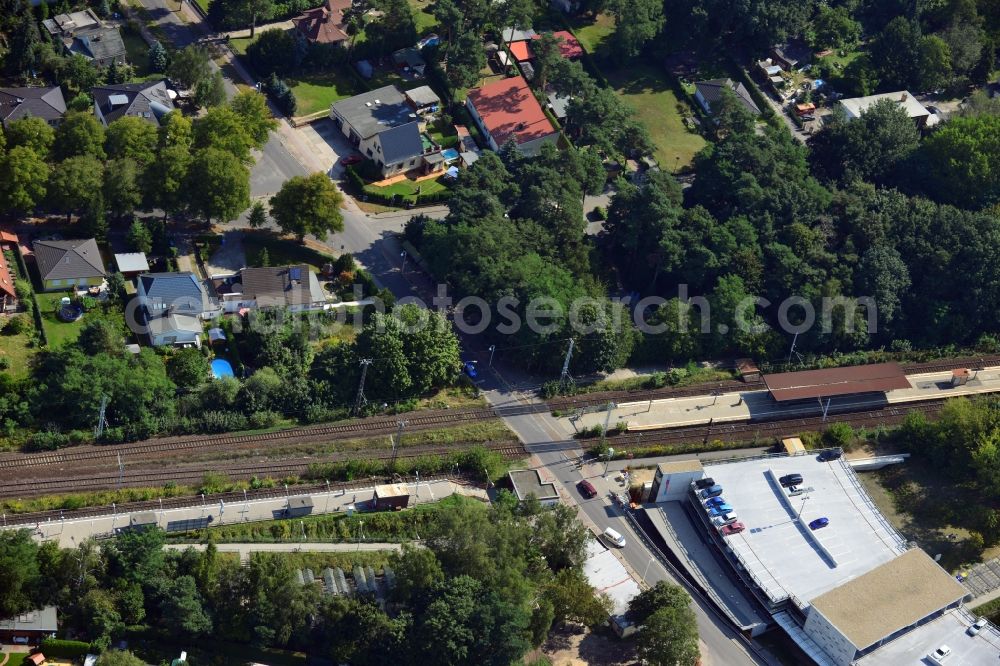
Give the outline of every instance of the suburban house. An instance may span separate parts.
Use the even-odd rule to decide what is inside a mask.
[[[124,42],[117,28],[105,25],[91,9],[82,11],[58,15],[52,19],[43,20],[43,26],[53,38],[60,41],[69,55],[80,54],[101,68],[109,66],[114,62],[120,65],[127,63],[127,57]]]
[[[222,309],[211,301],[202,282],[191,272],[149,273],[140,275],[137,284],[137,297],[146,333],[152,346],[176,345],[200,347],[204,320],[220,315]]]
[[[91,238],[79,240],[41,240],[33,242],[33,252],[44,291],[68,290],[73,287],[98,287],[104,283],[107,272],[95,239]]]
[[[510,27],[503,30],[502,37],[502,41],[509,45],[515,42],[531,40],[539,34],[531,28],[522,29]]]
[[[420,129],[419,118],[403,93],[395,86],[390,85],[331,104],[330,115],[336,125],[358,151],[374,161],[384,177],[426,167],[425,155],[440,152],[432,148],[425,149]]]
[[[921,104],[909,91],[898,91],[894,92],[840,100],[835,107],[844,119],[849,120],[857,119],[869,108],[879,101],[886,99],[895,101],[907,114],[914,121],[918,128],[925,129],[936,125],[939,121],[938,117]]]
[[[37,117],[42,119],[52,126],[59,125],[66,111],[66,105],[60,85],[50,87],[26,87],[0,88],[0,122],[5,127],[12,121],[28,117]]]
[[[90,92],[94,101],[95,115],[105,126],[124,116],[133,116],[144,119],[158,126],[162,117],[174,109],[170,92],[167,88],[165,79],[138,83],[112,84],[92,88]]]
[[[467,93],[466,107],[491,148],[497,150],[508,141],[514,141],[524,154],[536,155],[544,143],[557,143],[559,134],[546,115],[522,76],[518,76],[493,82]]]
[[[426,62],[422,55],[420,50],[414,47],[408,47],[395,51],[392,55],[393,62],[397,70],[406,78],[423,78],[426,66]]]
[[[760,115],[761,111],[752,98],[749,92],[743,84],[727,78],[695,82],[695,98],[708,115],[714,115],[714,108],[722,99],[724,90],[730,90],[743,107],[755,115]]]
[[[58,615],[56,606],[48,606],[41,609],[26,612],[14,617],[0,619],[0,642],[4,643],[27,644],[36,644],[47,638],[54,636],[58,629]]]
[[[9,264],[5,255],[0,251],[0,311],[6,313],[15,312],[19,304],[15,287],[15,272]],[[0,230],[0,248],[14,252],[20,252],[19,239],[17,235],[7,231]]]
[[[304,264],[292,266],[276,267],[244,268],[236,275],[214,280],[216,291],[221,300],[224,313],[241,313],[245,311],[264,308],[280,308],[295,312],[322,310],[327,303],[326,296],[315,274]]]
[[[788,43],[774,46],[770,49],[769,56],[772,61],[787,71],[791,71],[800,68],[809,63],[812,57],[812,53],[808,46],[802,42],[794,41]]]
[[[138,251],[133,253],[116,253],[114,256],[114,261],[118,271],[124,276],[129,279],[137,277],[140,273],[147,273],[150,269],[146,254]]]
[[[292,20],[297,31],[307,42],[319,44],[339,44],[350,39],[344,18],[344,14],[352,5],[351,0],[327,0],[326,4],[316,8],[308,10]]]

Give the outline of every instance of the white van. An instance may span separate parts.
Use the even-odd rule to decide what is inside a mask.
[[[610,528],[605,529],[602,535],[606,541],[611,545],[622,549],[626,544],[624,536],[615,530],[609,527]]]

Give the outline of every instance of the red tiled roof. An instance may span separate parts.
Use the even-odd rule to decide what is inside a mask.
[[[8,295],[12,297],[16,297],[16,293],[14,287],[14,281],[5,256],[0,251],[0,292]]]
[[[561,54],[564,58],[571,59],[584,56],[584,50],[582,46],[573,34],[565,30],[552,33],[558,42]],[[537,35],[532,39],[538,39],[541,35]]]
[[[351,0],[327,0],[326,5],[305,12],[292,20],[298,30],[311,42],[326,44],[338,43],[349,39],[343,19],[343,12],[351,7]]]
[[[8,231],[0,230],[0,242],[11,243],[18,243],[19,241],[17,234]]]
[[[517,41],[509,44],[509,48],[513,57],[519,62],[529,61],[533,56],[530,51],[529,45],[527,41]]]
[[[498,145],[502,145],[512,136],[521,144],[550,135],[556,132],[529,88],[523,77],[518,76],[493,82],[480,88],[469,91],[468,97],[486,128]]]

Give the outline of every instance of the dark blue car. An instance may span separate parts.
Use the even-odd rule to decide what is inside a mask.
[[[702,499],[706,499],[717,496],[722,494],[723,490],[722,485],[713,485],[712,487],[708,488],[701,491],[700,495]]]
[[[825,517],[821,517],[814,520],[809,523],[810,530],[817,530],[825,527],[829,525],[829,519]]]

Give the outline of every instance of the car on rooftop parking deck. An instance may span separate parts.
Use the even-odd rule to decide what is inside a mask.
[[[825,450],[820,453],[817,458],[819,462],[827,462],[839,459],[842,457],[842,451],[838,450]]]
[[[695,481],[695,489],[701,490],[709,488],[715,484],[714,479],[708,477]]]
[[[984,618],[979,618],[976,622],[971,625],[967,630],[967,634],[971,636],[976,636],[986,625],[988,621]]]
[[[825,527],[829,525],[829,519],[825,517],[815,519],[808,524],[810,529],[814,531]]]
[[[779,478],[779,482],[781,486],[785,487],[801,485],[803,478],[801,474],[789,474],[783,476]]]
[[[700,494],[702,499],[706,499],[717,496],[722,494],[723,490],[722,486],[718,485],[714,485],[710,487],[702,490]]]
[[[726,503],[722,496],[717,496],[708,499],[705,504],[710,507],[721,505]]]
[[[946,645],[942,645],[927,656],[934,663],[939,664],[943,664],[947,658],[951,655],[952,649]]]
[[[712,520],[715,525],[720,527],[726,525],[733,523],[737,521],[737,515],[735,512],[731,512],[731,513],[721,516],[714,517]]]
[[[732,513],[734,511],[733,507],[727,504],[724,504],[714,507],[709,510],[709,515],[714,517],[718,516],[722,516],[726,514]]]
[[[741,522],[733,522],[732,524],[726,525],[721,528],[720,532],[725,536],[727,536],[739,533],[745,530],[745,524]]]

